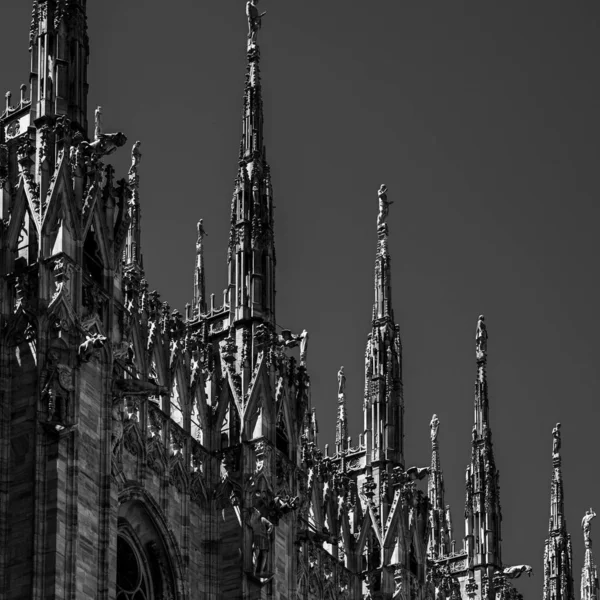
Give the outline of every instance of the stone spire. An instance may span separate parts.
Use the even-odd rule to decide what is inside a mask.
[[[367,452],[367,463],[390,462],[396,465],[403,465],[403,413],[404,409],[401,366],[402,362],[402,351],[399,327],[394,321],[391,298],[391,261],[388,249],[388,227],[386,220],[391,202],[387,198],[387,187],[383,184],[378,191],[379,201],[379,212],[377,220],[377,234],[378,238],[375,265],[375,297],[373,309],[372,329],[368,339],[365,360],[365,378],[364,419],[365,441]]]
[[[346,402],[345,387],[346,377],[344,373],[344,368],[342,365],[338,373],[338,409],[336,427],[336,454],[348,449],[348,432],[347,417]]]
[[[206,302],[205,279],[204,254],[204,245],[203,241],[206,234],[203,225],[203,221],[201,218],[197,224],[196,260],[196,265],[194,275],[194,298],[193,305],[194,317],[206,313],[207,309]]]
[[[591,520],[596,517],[595,512],[590,508],[583,517],[582,522],[582,528],[584,537],[585,553],[584,567],[582,568],[581,587],[581,600],[598,600],[599,584],[598,585],[597,567],[594,562],[592,553],[591,526]]]
[[[472,451],[471,462],[466,471],[465,544],[473,567],[492,577],[494,570],[502,567],[501,552],[501,523],[502,519],[499,495],[499,477],[496,469],[493,450],[491,429],[489,425],[489,405],[486,370],[487,360],[487,341],[488,337],[484,317],[479,316],[475,336],[477,373],[475,388],[474,415],[474,424],[472,432]]]
[[[552,431],[553,441],[552,455],[553,471],[551,483],[551,499],[549,529],[549,535],[545,542],[544,559],[544,579],[543,600],[574,600],[574,589],[572,571],[572,549],[571,538],[567,531],[564,515],[564,503],[563,484],[561,464],[561,426],[558,422]]]
[[[430,423],[432,451],[432,456],[428,484],[428,496],[431,504],[430,509],[430,522],[428,546],[428,558],[433,559],[442,558],[450,553],[451,549],[452,529],[449,506],[444,504],[444,483],[439,454],[439,444],[438,440],[439,418],[434,414]]]
[[[139,186],[140,180],[138,168],[141,161],[142,155],[140,149],[141,142],[137,141],[133,146],[131,156],[132,160],[128,175],[131,196],[129,202],[129,213],[130,221],[128,229],[127,238],[125,249],[125,267],[128,272],[134,272],[141,277],[143,270],[141,251],[141,218]],[[97,131],[101,123],[99,116],[99,107],[96,112],[96,129]]]
[[[87,97],[88,93],[87,70],[89,55],[89,41],[87,31],[86,0],[34,0],[33,5],[30,38],[31,71],[30,80],[33,118],[67,116],[75,126],[87,134]]]
[[[256,7],[257,0],[247,3],[249,30],[247,57],[248,61],[244,100],[238,175],[236,179],[231,209],[231,226],[228,257],[229,276],[228,301],[234,320],[257,319],[275,324],[275,255],[273,229],[273,197],[269,167],[263,142],[263,106],[260,73],[260,51],[257,41],[257,35],[262,15],[258,15]]]

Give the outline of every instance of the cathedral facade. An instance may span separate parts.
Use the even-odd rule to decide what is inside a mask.
[[[228,286],[221,298],[205,294],[203,221],[198,222],[193,298],[183,314],[171,308],[146,282],[141,257],[140,208],[140,143],[133,144],[128,176],[119,179],[108,159],[127,144],[125,134],[105,132],[100,108],[88,125],[86,0],[34,0],[30,33],[31,77],[16,101],[7,93],[0,131],[0,599],[183,600],[276,599],[287,600],[521,600],[513,579],[532,573],[528,565],[513,565],[501,553],[502,515],[492,439],[486,369],[488,336],[483,315],[477,321],[474,349],[475,392],[471,458],[466,471],[465,536],[457,543],[444,488],[436,415],[431,419],[431,465],[414,468],[404,450],[404,409],[400,329],[393,317],[387,187],[379,188],[372,329],[366,341],[363,433],[353,442],[348,435],[344,371],[338,372],[338,413],[334,452],[320,450],[307,361],[309,334],[276,328],[274,194],[265,150],[257,0],[248,1],[247,69],[236,183],[233,192],[227,264]],[[543,600],[575,600],[571,544],[564,517],[559,424],[553,432],[550,532],[545,544]],[[598,600],[598,583],[590,536],[591,508],[582,523],[586,551],[580,598]]]

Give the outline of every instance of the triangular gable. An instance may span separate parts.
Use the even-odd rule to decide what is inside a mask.
[[[382,546],[389,548],[396,537],[396,528],[399,518],[402,513],[401,490],[396,488],[394,497],[384,529],[385,531]]]
[[[39,235],[41,228],[41,222],[38,205],[41,203],[37,195],[37,192],[32,189],[28,179],[21,174],[19,188],[22,183],[24,190],[26,196],[29,207],[30,212],[33,216],[33,220],[36,225],[37,230]]]
[[[23,180],[21,179],[17,188],[15,198],[10,215],[10,219],[5,244],[10,249],[16,251],[26,212],[29,210],[30,217],[36,228],[39,235],[39,225],[36,220],[32,215],[31,209],[25,192]]]
[[[248,388],[246,403],[244,409],[244,418],[253,413],[256,404],[261,396],[261,386],[257,384],[264,382],[264,377],[266,372],[265,368],[266,360],[264,353],[261,351],[257,358],[257,365],[254,371],[250,382]],[[264,384],[262,388],[264,390]]]
[[[372,524],[372,519],[370,511],[367,511],[361,525],[355,551],[357,555],[361,555],[364,550],[367,540],[367,536]]]
[[[71,182],[67,172],[68,160],[66,154],[64,154],[56,170],[54,180],[48,192],[48,200],[41,227],[44,237],[54,231],[57,220],[62,211],[62,218],[67,221],[69,230],[70,230],[75,241],[81,239],[81,225],[79,215],[79,211],[75,201]]]

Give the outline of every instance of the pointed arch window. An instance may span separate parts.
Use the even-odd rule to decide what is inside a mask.
[[[144,555],[137,547],[137,545],[127,536],[119,535],[117,542],[117,600],[149,600],[153,597],[152,593],[151,580],[148,573],[148,565]]]

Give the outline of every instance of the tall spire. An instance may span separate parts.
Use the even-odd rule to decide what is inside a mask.
[[[472,433],[472,449],[471,464],[467,467],[466,480],[466,494],[465,517],[466,546],[472,565],[491,577],[495,569],[500,568],[502,564],[501,555],[501,522],[502,518],[499,495],[499,477],[496,469],[493,451],[491,429],[489,425],[489,406],[486,371],[487,361],[487,330],[483,314],[478,320],[475,337],[477,372],[475,387],[474,422]]]
[[[584,567],[582,568],[581,587],[581,600],[598,600],[599,591],[599,587],[597,571],[597,567],[593,559],[592,551],[591,528],[591,520],[596,517],[595,512],[590,508],[583,517],[582,522],[582,528],[584,537],[585,553]]]
[[[375,297],[373,309],[372,330],[368,339],[365,360],[365,378],[364,425],[368,462],[389,462],[403,466],[403,413],[404,409],[401,366],[402,362],[402,352],[399,327],[394,321],[391,299],[391,261],[388,249],[388,226],[386,221],[391,203],[387,198],[387,187],[383,184],[378,191],[379,203],[379,211],[377,221],[377,234],[378,238],[375,265]]]
[[[257,40],[263,14],[258,14],[257,0],[246,3],[249,29],[247,55],[248,63],[245,89],[238,175],[236,179],[231,210],[231,226],[228,259],[229,270],[228,303],[235,320],[254,318],[275,324],[275,255],[273,229],[273,197],[270,174],[263,142],[263,109],[260,73],[260,51]]]
[[[336,454],[348,449],[348,428],[347,421],[346,400],[345,391],[346,377],[344,373],[344,368],[342,365],[338,373],[338,409],[336,427]]]
[[[194,300],[193,305],[194,317],[206,313],[207,309],[206,302],[205,279],[204,256],[204,248],[203,241],[206,234],[203,225],[203,219],[200,219],[197,224],[196,260],[196,265],[194,275]]]
[[[432,451],[432,455],[428,486],[428,495],[430,502],[430,522],[428,546],[428,558],[433,559],[442,558],[450,553],[451,549],[452,529],[449,507],[444,504],[444,483],[439,454],[439,444],[438,440],[439,418],[434,414],[430,423]]]
[[[141,161],[142,155],[140,149],[141,142],[137,141],[133,146],[131,156],[132,160],[128,175],[131,193],[131,197],[129,203],[129,213],[130,221],[127,235],[125,255],[125,263],[126,269],[130,272],[134,272],[141,277],[143,270],[141,252],[141,214],[139,198],[139,186],[140,180],[138,168]],[[101,127],[101,121],[100,117],[101,113],[100,106],[96,111],[96,135]]]
[[[87,129],[87,96],[88,92],[87,73],[89,54],[89,40],[87,32],[86,0],[37,0],[33,2],[32,20],[30,34],[31,73],[30,80],[33,118],[62,116],[66,116],[85,133]]]
[[[553,471],[551,485],[551,499],[549,529],[549,535],[545,542],[544,561],[544,583],[543,600],[574,600],[574,591],[572,571],[572,549],[571,538],[567,531],[564,515],[564,503],[563,484],[561,464],[561,426],[558,422],[552,431],[553,441],[552,453]]]

